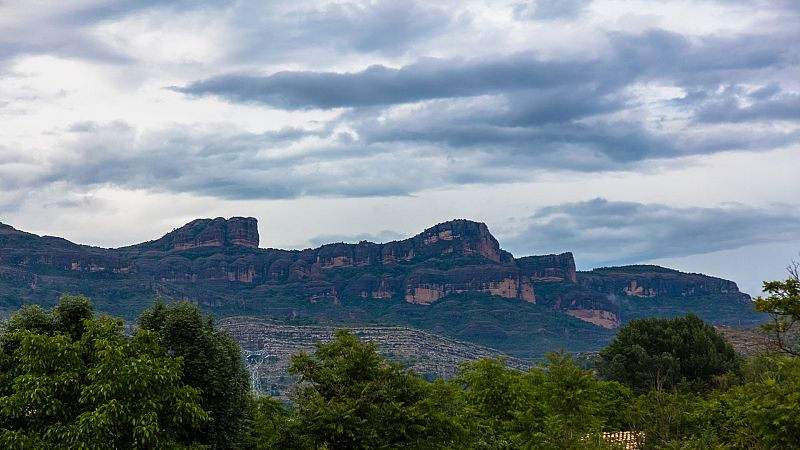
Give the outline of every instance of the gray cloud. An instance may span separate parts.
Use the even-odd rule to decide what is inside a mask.
[[[755,90],[747,95],[742,95],[741,89],[729,88],[719,95],[713,96],[702,103],[695,112],[695,118],[700,122],[716,122],[775,121],[795,121],[800,120],[800,93],[784,92],[776,85],[767,85]]]
[[[529,180],[544,170],[583,172],[636,170],[646,161],[737,150],[767,151],[798,141],[798,94],[782,89],[782,70],[795,70],[800,59],[796,43],[800,31],[786,28],[750,34],[689,37],[655,28],[639,33],[607,33],[608,49],[601,56],[546,59],[531,52],[476,58],[426,58],[395,68],[377,65],[355,72],[283,71],[269,75],[235,74],[202,79],[174,90],[195,96],[216,95],[232,102],[256,103],[284,109],[344,109],[320,130],[292,128],[265,133],[246,133],[232,128],[202,131],[178,127],[150,134],[124,123],[77,122],[68,130],[71,137],[39,163],[16,154],[15,162],[0,157],[0,183],[6,187],[61,183],[87,187],[107,183],[125,187],[198,193],[224,198],[289,198],[301,196],[360,196],[405,195],[434,187]],[[135,8],[119,1],[69,14],[52,21],[57,27],[0,46],[0,52],[47,51],[63,39],[63,51],[73,44],[80,52],[101,54],[103,47],[63,38],[67,32],[83,33],[79,27],[145,11],[175,13],[195,7],[222,12],[238,32],[235,49],[228,50],[227,61],[242,61],[248,51],[256,68],[276,49],[277,61],[296,50],[325,52],[345,60],[352,53],[401,56],[418,41],[441,34],[467,20],[450,11],[410,1],[387,1],[296,6],[295,2],[239,3],[215,2],[145,2]],[[567,19],[587,9],[588,1],[552,2],[542,0],[527,5],[530,14]],[[651,84],[682,88],[688,95],[651,106],[646,94],[638,94],[632,89]],[[667,113],[690,125],[665,127],[650,116],[649,108],[673,110]],[[756,128],[734,126],[749,121],[759,122]],[[23,41],[28,49],[13,47]]]
[[[592,2],[592,0],[529,0],[528,2],[515,5],[513,9],[514,17],[520,20],[543,20],[566,19],[573,19],[583,14]]]
[[[669,131],[653,129],[634,119],[578,121],[574,119],[589,117],[598,112],[613,111],[623,107],[625,99],[613,96],[603,99],[589,96],[585,103],[569,102],[570,94],[566,94],[564,104],[548,103],[545,96],[542,100],[516,101],[454,103],[447,101],[435,102],[415,109],[415,113],[383,121],[374,114],[363,117],[356,115],[351,124],[363,141],[370,143],[424,145],[444,146],[456,154],[468,155],[481,154],[484,173],[494,168],[509,168],[518,167],[583,171],[630,170],[645,160],[666,159],[736,150],[766,151],[796,142],[800,137],[800,131],[773,129],[762,131],[747,129],[702,130],[704,132]],[[509,178],[509,173],[500,172],[498,178]]]
[[[569,63],[540,61],[531,55],[522,54],[494,60],[473,60],[469,61],[425,59],[399,69],[375,66],[353,73],[313,72],[279,72],[265,77],[249,75],[227,75],[198,81],[185,87],[175,87],[174,90],[192,95],[217,95],[232,101],[259,103],[286,109],[354,107],[397,104],[434,99],[473,96],[523,89],[555,87],[602,79],[597,75],[598,67],[594,62]]]
[[[470,19],[455,15],[449,10],[410,0],[378,0],[370,1],[331,2],[319,5],[291,2],[239,2],[228,11],[237,46],[230,49],[228,60],[251,63],[256,60],[264,63],[305,60],[315,65],[338,62],[352,54],[372,54],[390,56],[402,55],[414,48],[416,44],[446,33],[454,27]]]
[[[550,170],[578,172],[632,170],[645,161],[733,150],[766,150],[797,141],[800,132],[733,130],[699,133],[653,132],[637,122],[605,121],[551,123],[526,117],[528,106],[488,100],[453,107],[450,100],[442,100],[405,117],[382,121],[364,112],[356,112],[314,129],[288,128],[262,133],[248,133],[229,128],[197,130],[185,125],[146,133],[124,122],[77,122],[68,127],[69,137],[44,157],[35,159],[26,151],[4,152],[0,157],[0,184],[7,189],[32,189],[62,183],[77,189],[107,184],[124,188],[193,193],[228,199],[269,199],[311,196],[360,197],[409,195],[426,189],[459,185],[503,183],[534,180],[541,172]],[[341,120],[355,133],[338,129]],[[459,112],[447,113],[451,107]]]
[[[356,111],[367,108],[366,115],[376,116],[375,107],[485,96],[504,96],[509,108],[502,115],[494,114],[476,123],[460,123],[469,129],[466,134],[456,129],[461,136],[469,135],[481,143],[493,138],[495,127],[527,127],[549,123],[573,123],[592,116],[630,110],[636,107],[628,90],[632,85],[653,82],[682,87],[690,94],[672,104],[688,116],[698,113],[697,121],[735,122],[752,120],[791,119],[796,115],[796,95],[789,94],[761,101],[763,105],[731,109],[730,101],[720,102],[717,92],[720,86],[733,80],[737,83],[762,84],[772,76],[771,72],[787,67],[796,67],[800,53],[793,44],[800,36],[798,32],[772,35],[712,36],[691,40],[677,33],[654,29],[638,34],[609,33],[608,38],[611,48],[609,55],[595,59],[561,61],[541,59],[528,52],[494,58],[456,59],[424,59],[396,69],[376,65],[353,73],[297,71],[287,71],[266,75],[229,74],[198,81],[174,90],[195,96],[215,95],[233,102],[258,103],[284,109],[350,108]],[[422,134],[417,128],[409,128],[404,139],[419,141]],[[488,130],[487,136],[475,136],[479,130]],[[404,132],[394,127],[393,135]],[[514,135],[525,134],[510,130],[505,130]],[[458,112],[449,111],[450,115],[460,116]]]
[[[508,236],[501,236],[501,242],[516,254],[537,254],[549,252],[574,251],[581,262],[590,266],[632,263],[661,258],[694,255],[760,243],[790,241],[800,236],[800,217],[796,210],[787,207],[759,208],[733,204],[714,208],[679,208],[658,204],[611,201],[597,198],[589,201],[563,204],[539,209],[528,220],[525,228]]]
[[[82,122],[71,126],[72,138],[63,142],[57,150],[38,160],[19,152],[14,158],[0,158],[0,173],[13,173],[16,166],[23,164],[40,167],[40,171],[25,178],[18,177],[11,181],[12,187],[23,190],[61,183],[78,187],[108,185],[155,191],[187,192],[229,199],[293,198],[303,196],[336,196],[357,197],[403,195],[448,181],[432,176],[436,171],[427,167],[432,157],[416,150],[376,145],[368,147],[356,144],[329,129],[311,130],[290,128],[264,133],[244,133],[232,131],[197,131],[187,127],[178,127],[155,133],[141,133],[136,128],[121,122],[102,124]],[[284,151],[288,143],[296,144],[309,138],[315,143],[295,152]],[[408,177],[409,173],[427,173],[428,183]]]

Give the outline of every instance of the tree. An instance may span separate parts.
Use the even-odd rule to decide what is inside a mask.
[[[397,363],[387,361],[376,353],[374,344],[364,344],[354,335],[346,331],[338,331],[334,340],[326,344],[318,344],[314,355],[302,354],[293,356],[290,371],[300,376],[300,383],[294,399],[297,406],[296,420],[297,434],[303,438],[302,446],[309,448],[348,449],[389,448],[423,448],[428,449],[457,447],[452,431],[456,428],[447,418],[437,412],[441,407],[431,393],[431,385]]]
[[[598,439],[587,439],[587,436],[595,436],[603,431],[608,430],[607,425],[615,426],[610,431],[620,431],[619,426],[626,421],[621,417],[627,409],[627,403],[632,397],[629,390],[618,383],[598,380],[593,373],[578,367],[571,355],[560,353],[546,353],[544,362],[539,363],[537,368],[532,369],[526,377],[533,395],[530,403],[521,417],[522,428],[521,439],[525,448],[539,448],[543,449],[558,448],[597,448],[597,444],[603,442]]]
[[[9,320],[9,326],[0,337],[0,354],[3,358],[2,375],[9,383],[0,397],[0,448],[19,448],[107,449],[116,448],[196,448],[192,441],[182,439],[209,419],[199,404],[199,391],[182,383],[182,359],[168,356],[154,333],[140,329],[130,340],[123,333],[122,320],[105,317],[94,319],[90,303],[84,298],[66,296],[52,313],[36,308],[24,308]]]
[[[646,448],[715,449],[727,449],[736,448],[760,450],[797,448],[800,441],[800,423],[797,419],[800,414],[800,359],[781,355],[761,355],[750,359],[743,373],[744,383],[723,391],[712,391],[705,393],[667,392],[651,391],[637,399],[634,406],[635,429],[642,431],[646,437]]]
[[[211,445],[212,449],[235,449],[243,446],[245,437],[245,423],[250,392],[249,375],[242,360],[239,345],[228,333],[216,329],[212,317],[204,318],[196,305],[189,302],[180,302],[168,305],[158,301],[140,316],[139,323],[142,329],[156,331],[160,337],[160,341],[170,355],[182,357],[184,362],[183,382],[202,391],[201,404],[213,421],[196,435],[198,442]]]
[[[263,396],[252,400],[249,404],[247,435],[245,445],[251,450],[274,450],[295,448],[298,440],[295,436],[292,436],[289,425],[291,410],[284,408],[281,402],[271,397]]]
[[[515,448],[514,435],[519,429],[518,418],[527,405],[533,405],[531,391],[523,381],[524,373],[507,367],[504,358],[484,359],[463,365],[458,380],[465,392],[465,421],[468,425],[467,428],[473,436],[473,440],[476,448],[496,449]]]
[[[629,389],[616,382],[598,380],[592,372],[581,369],[570,355],[562,353],[548,353],[543,361],[526,373],[508,368],[502,359],[485,359],[464,366],[460,379],[464,386],[467,409],[475,419],[472,427],[480,432],[474,439],[477,448],[514,448],[539,449],[562,448],[604,448],[605,443],[597,434],[604,430],[619,431],[627,425],[626,413],[632,396]]]
[[[763,284],[763,291],[770,294],[765,298],[759,296],[755,300],[756,310],[770,314],[772,322],[762,325],[764,329],[774,332],[775,342],[780,351],[793,356],[800,356],[800,350],[792,342],[791,335],[794,326],[800,319],[800,263],[794,261],[788,268],[790,276],[784,281],[770,281]]]
[[[71,296],[64,294],[57,305],[53,309],[53,328],[59,332],[69,335],[74,340],[78,340],[86,330],[86,325],[85,321],[93,318],[93,310],[91,302],[87,297],[81,296]]]
[[[632,321],[621,328],[613,341],[600,352],[599,373],[607,379],[620,381],[639,393],[654,389],[658,390],[674,388],[682,381],[690,382],[695,388],[704,389],[712,385],[714,377],[739,371],[740,361],[733,348],[718,331],[693,314],[682,317],[666,319],[657,318]]]

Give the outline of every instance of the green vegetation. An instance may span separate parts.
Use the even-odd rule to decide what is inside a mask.
[[[200,407],[200,391],[182,382],[182,359],[169,357],[161,345],[157,333],[141,329],[131,338],[125,337],[121,320],[106,317],[94,318],[89,301],[81,297],[64,297],[59,305],[50,312],[36,306],[25,307],[11,317],[0,338],[0,447],[12,449],[176,448],[195,448],[191,435],[209,420],[208,414]]]
[[[377,353],[375,344],[366,343],[347,331],[339,331],[332,342],[317,345],[314,353],[293,355],[290,371],[300,381],[287,404],[269,397],[252,398],[237,343],[190,303],[156,304],[140,316],[138,330],[126,337],[121,319],[96,317],[88,298],[64,296],[56,307],[23,306],[0,328],[0,448],[21,449],[55,448],[76,449],[152,448],[277,449],[624,449],[618,433],[642,449],[754,449],[797,448],[800,437],[800,362],[793,350],[741,358],[715,329],[693,315],[677,318],[635,320],[620,329],[616,338],[601,354],[598,370],[582,367],[570,354],[551,353],[525,373],[508,367],[503,359],[484,359],[463,365],[455,379],[430,381]],[[759,299],[758,308],[776,315],[781,326],[769,329],[783,334],[797,318],[798,284],[794,281],[765,283],[769,298]],[[480,311],[481,298],[465,302]],[[497,318],[506,313],[496,307]]]
[[[769,313],[772,318],[772,322],[762,325],[763,328],[774,333],[776,344],[782,352],[795,356],[800,356],[800,347],[796,341],[796,331],[793,327],[800,319],[800,263],[794,262],[788,269],[790,276],[787,280],[765,282],[763,290],[770,295],[765,298],[759,297],[755,299],[756,310]]]
[[[203,318],[197,306],[188,302],[180,302],[169,306],[157,300],[155,305],[143,313],[139,319],[140,329],[157,332],[162,345],[169,354],[183,359],[183,382],[192,387],[199,389],[202,394],[201,405],[210,415],[210,423],[192,435],[198,442],[211,445],[211,449],[240,448],[242,444],[245,417],[250,390],[249,377],[241,358],[239,345],[229,334],[216,330],[212,318]]]
[[[454,380],[429,383],[378,356],[372,345],[362,343],[352,335],[342,331],[334,342],[319,346],[315,354],[295,356],[293,369],[305,382],[294,399],[296,405],[286,406],[267,398],[257,400],[250,438],[254,448],[329,449],[352,448],[451,448],[482,449],[621,448],[618,441],[602,437],[602,432],[629,431],[628,437],[645,449],[795,448],[800,439],[800,359],[784,356],[764,355],[747,360],[736,377],[716,377],[712,387],[703,383],[686,383],[652,389],[636,395],[626,386],[616,381],[599,379],[593,371],[580,369],[569,355],[550,353],[544,362],[526,373],[507,368],[502,360],[486,359],[464,366],[461,375]],[[664,329],[677,321],[666,319]],[[689,317],[682,320],[691,324],[697,319]]]
[[[600,354],[599,372],[605,378],[620,381],[639,393],[654,389],[659,390],[676,388],[679,383],[691,383],[696,391],[711,387],[715,378],[725,375],[735,376],[739,371],[740,361],[733,348],[718,331],[692,314],[683,317],[668,319],[647,319],[635,320],[620,329],[616,337]]]

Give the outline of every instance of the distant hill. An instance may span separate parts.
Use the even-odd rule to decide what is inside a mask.
[[[517,258],[502,249],[485,224],[462,219],[444,222],[408,239],[384,243],[334,243],[303,250],[262,249],[255,218],[236,217],[196,220],[156,240],[117,249],[106,249],[76,244],[60,238],[34,235],[0,223],[0,314],[6,314],[29,302],[53,306],[62,292],[91,296],[98,310],[133,319],[158,296],[195,301],[217,317],[250,316],[290,323],[310,323],[405,326],[417,328],[498,349],[508,354],[525,357],[538,356],[549,350],[590,351],[605,345],[619,325],[637,317],[681,315],[692,311],[711,323],[749,327],[765,319],[753,311],[750,299],[732,281],[653,266],[623,266],[577,273],[572,253]]]
[[[292,355],[302,352],[313,353],[317,342],[326,343],[332,341],[338,327],[327,325],[288,325],[250,317],[231,317],[220,320],[219,327],[228,331],[241,343],[255,392],[286,398],[294,380],[288,373]],[[432,333],[405,327],[362,326],[349,329],[364,341],[376,343],[380,354],[392,360],[400,362],[426,378],[451,378],[457,374],[461,364],[485,358],[504,357],[508,366],[523,371],[533,366],[533,361],[515,358],[493,349],[451,339]]]

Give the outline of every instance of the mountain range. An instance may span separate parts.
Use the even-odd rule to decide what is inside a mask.
[[[127,247],[108,249],[76,244],[59,237],[37,236],[0,223],[0,313],[7,314],[24,304],[54,305],[63,292],[90,296],[100,311],[133,319],[157,297],[192,300],[216,316],[254,316],[291,324],[389,325],[413,327],[498,349],[515,356],[532,357],[551,350],[588,351],[602,347],[613,335],[615,329],[633,318],[681,315],[692,311],[711,323],[749,327],[765,319],[753,311],[751,299],[732,281],[648,265],[600,268],[585,272],[577,271],[572,253],[517,257],[502,249],[485,224],[467,220],[453,220],[436,225],[408,239],[383,243],[333,243],[306,250],[261,249],[257,220],[249,217],[197,219],[157,239]]]

